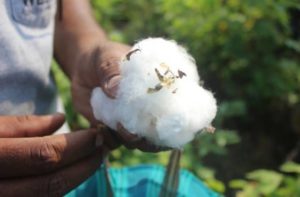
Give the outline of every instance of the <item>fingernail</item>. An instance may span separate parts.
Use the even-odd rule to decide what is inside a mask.
[[[65,115],[62,113],[56,112],[56,113],[49,115],[53,117],[52,118],[56,121],[59,121],[57,120],[61,121],[65,121]]]
[[[118,75],[116,76],[115,76],[109,79],[105,86],[106,92],[110,94],[109,95],[113,97],[114,98],[115,98],[117,94],[118,86],[120,82],[121,77]]]
[[[99,133],[96,137],[95,143],[96,147],[99,147],[103,145],[103,136],[100,134]]]

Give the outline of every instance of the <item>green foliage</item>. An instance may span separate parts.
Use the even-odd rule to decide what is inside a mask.
[[[161,0],[139,0],[133,1],[111,0],[92,0],[93,9],[97,20],[113,40],[125,42],[131,44],[140,39],[151,36],[159,36],[174,39],[188,48],[189,52],[195,57],[200,75],[205,82],[204,86],[212,90],[218,99],[218,114],[213,126],[218,128],[214,135],[204,134],[185,147],[184,153],[181,163],[182,167],[189,169],[204,180],[210,187],[220,192],[225,192],[225,185],[215,178],[215,171],[203,165],[202,161],[207,155],[214,154],[222,155],[226,154],[226,146],[240,142],[237,132],[224,130],[231,125],[242,125],[233,128],[243,129],[256,124],[258,128],[265,126],[265,121],[257,118],[259,113],[264,114],[264,118],[272,115],[283,106],[288,106],[291,110],[300,103],[300,41],[293,36],[290,22],[291,16],[289,10],[294,9],[300,9],[300,4],[298,0]],[[283,165],[280,172],[265,170],[258,170],[247,175],[248,180],[231,181],[231,187],[242,189],[237,195],[242,196],[295,196],[299,195],[299,165],[288,163]],[[168,153],[149,154],[138,151],[129,151],[122,148],[112,152],[111,159],[113,166],[135,165],[139,163],[159,163],[165,165],[168,159]],[[66,106],[68,121],[72,128],[86,127],[88,123],[84,119],[73,111],[68,83],[58,69],[54,67],[59,88]],[[282,132],[275,129],[271,132]],[[281,122],[282,126],[287,122]]]
[[[184,1],[178,0],[126,1],[114,0],[94,1],[95,13],[100,22],[109,29],[113,38],[117,34],[119,39],[130,43],[138,39],[150,36],[166,36],[186,45],[197,61],[201,75],[219,96],[230,99],[225,102],[231,102],[231,99],[242,101],[245,107],[254,106],[261,106],[266,99],[279,100],[289,103],[289,95],[295,95],[299,101],[299,86],[300,80],[299,55],[300,41],[291,38],[291,31],[289,21],[289,16],[287,11],[289,7],[299,7],[298,1],[270,0],[260,1],[247,0],[243,1],[237,0],[222,1],[218,0],[190,0]]]
[[[229,183],[232,188],[241,190],[237,192],[237,197],[262,197],[260,196],[269,197],[296,197],[300,196],[300,164],[292,162],[287,162],[281,166],[281,172],[277,172],[269,170],[256,170],[247,174],[247,180],[234,180]]]
[[[227,3],[217,0],[208,1],[204,0],[192,0],[186,1],[172,0],[168,0],[163,3],[167,21],[171,24],[168,28],[172,38],[188,44],[189,48],[200,66],[200,73],[211,83],[216,84],[214,90],[219,94],[227,98],[242,100],[246,107],[253,106],[259,107],[264,104],[264,100],[279,100],[288,101],[288,95],[299,91],[299,85],[300,81],[299,76],[300,71],[299,62],[299,51],[300,41],[291,39],[291,31],[289,23],[289,16],[287,10],[290,5],[293,1],[282,1],[278,0],[258,1],[248,0],[244,1],[234,0],[228,0]]]
[[[215,0],[155,0],[147,1],[96,0],[92,1],[97,19],[108,32],[111,38],[128,43],[132,43],[139,39],[151,36],[162,36],[176,40],[188,48],[199,66],[200,75],[205,81],[204,85],[216,92],[219,102],[219,109],[215,124],[217,128],[221,128],[232,120],[237,120],[241,123],[246,120],[251,125],[257,124],[256,115],[252,111],[262,111],[266,114],[273,114],[272,110],[276,110],[276,106],[293,106],[299,102],[300,93],[300,62],[299,57],[300,42],[292,37],[289,12],[290,8],[299,9],[299,2],[295,0],[229,0],[225,1]],[[224,154],[226,145],[237,143],[239,140],[236,134],[219,130],[213,135],[203,135],[186,147],[183,160],[183,166],[189,168],[205,179],[212,178],[214,174],[213,170],[209,171],[199,163],[208,154]],[[150,158],[154,158],[143,154],[138,156],[141,163]],[[269,107],[272,103],[276,103],[275,107]],[[126,154],[117,153],[122,157]],[[163,162],[167,159],[157,159]],[[158,158],[165,158],[165,156],[158,156]]]
[[[206,134],[200,134],[200,136],[196,139],[195,144],[198,140],[199,142],[199,148],[198,155],[199,153],[199,158],[202,158],[208,155],[213,153],[214,154],[225,155],[226,153],[226,146],[238,143],[240,140],[238,136],[235,132],[231,131],[223,130],[216,130],[218,131],[213,134],[214,135],[205,133]]]

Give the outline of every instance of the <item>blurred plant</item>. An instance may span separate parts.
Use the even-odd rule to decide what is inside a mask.
[[[256,170],[247,174],[246,176],[247,180],[234,180],[230,182],[230,187],[234,188],[239,190],[236,196],[239,197],[296,197],[300,196],[300,164],[292,162],[287,162],[281,166],[280,171],[282,172],[278,172],[269,170]]]
[[[286,103],[292,105],[299,102],[300,82],[300,69],[299,62],[300,42],[291,37],[291,27],[289,21],[289,14],[288,9],[295,7],[299,9],[300,1],[292,0],[266,0],[262,1],[258,0],[231,0],[225,1],[213,0],[209,1],[203,0],[190,0],[186,1],[174,0],[165,0],[162,4],[166,19],[170,25],[166,27],[171,37],[186,44],[196,59],[199,66],[199,70],[209,87],[213,87],[213,89],[219,97],[226,99],[226,103],[229,104],[238,100],[245,110],[249,108],[259,109],[264,108],[269,104],[273,102],[277,102]],[[238,114],[242,118],[250,115],[249,113]],[[293,95],[293,102],[290,102],[291,95]],[[226,111],[231,113],[232,109]]]
[[[300,79],[299,72],[300,72],[299,63],[300,42],[292,38],[288,9],[292,8],[299,9],[300,5],[297,0],[267,0],[263,1],[257,0],[229,0],[225,1],[213,0],[209,1],[203,0],[189,0],[185,1],[177,0],[126,1],[116,0],[93,0],[95,15],[99,22],[109,31],[112,38],[131,43],[138,39],[150,36],[165,36],[176,40],[187,46],[197,61],[201,75],[219,96],[229,99],[240,99],[246,103],[246,107],[251,103],[257,105],[265,99],[279,99],[287,102],[289,95],[297,93],[297,101],[299,101],[298,95]]]
[[[300,4],[298,0],[199,0],[151,0],[147,1],[139,0],[133,1],[111,0],[91,0],[97,20],[107,31],[113,40],[131,43],[139,39],[151,36],[160,36],[175,39],[188,48],[190,53],[194,56],[199,67],[200,74],[205,82],[204,86],[208,87],[214,91],[219,101],[218,115],[213,125],[218,129],[215,135],[204,134],[185,147],[181,164],[184,168],[188,168],[200,177],[211,187],[217,191],[224,192],[224,184],[216,179],[214,170],[203,166],[203,158],[210,154],[226,154],[226,146],[240,142],[238,135],[234,132],[222,130],[224,128],[242,129],[254,134],[259,138],[259,133],[269,129],[272,133],[272,137],[278,136],[279,140],[285,139],[280,136],[290,131],[287,127],[290,116],[286,115],[295,111],[300,104],[300,45],[299,36],[294,36],[296,27],[291,27],[290,10],[300,10]],[[134,165],[140,163],[154,163],[167,164],[168,153],[148,154],[137,151],[128,151],[122,148],[112,152],[111,159],[113,166]],[[247,177],[256,180],[254,186],[249,182],[242,188],[253,188],[260,178],[269,177],[271,185],[260,194],[265,195],[274,188],[280,188],[285,185],[299,184],[295,176],[273,171],[260,170]],[[68,120],[72,127],[87,127],[87,122],[72,110],[70,93],[67,89],[69,85],[62,75],[58,74],[56,78],[66,106]],[[298,125],[298,113],[293,113],[293,122]],[[293,137],[287,138],[290,145],[297,138]],[[278,115],[277,120],[265,121]],[[58,69],[54,67],[54,73],[59,73]],[[238,185],[244,182],[234,182]]]
[[[177,40],[187,47],[196,60],[199,66],[200,76],[206,81],[204,85],[212,89],[221,102],[219,104],[223,111],[218,123],[221,127],[227,119],[231,119],[234,113],[240,122],[248,121],[252,125],[259,125],[258,120],[250,117],[257,117],[259,112],[274,113],[283,106],[291,108],[300,102],[300,41],[292,37],[292,28],[290,22],[289,9],[300,9],[300,3],[296,0],[228,0],[224,1],[216,0],[188,0],[184,1],[178,0],[125,1],[117,0],[93,0],[94,12],[98,20],[108,31],[111,38],[133,44],[135,40],[151,36],[162,36]]]

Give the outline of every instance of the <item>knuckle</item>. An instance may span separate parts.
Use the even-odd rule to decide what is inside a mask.
[[[31,151],[30,156],[31,154],[31,158],[36,166],[38,168],[42,170],[47,171],[52,170],[61,160],[61,153],[60,148],[56,145],[52,143],[46,142],[43,140],[41,140],[38,146],[33,148]]]
[[[32,120],[32,116],[30,115],[24,115],[20,116],[16,116],[16,121],[21,123],[31,121]]]

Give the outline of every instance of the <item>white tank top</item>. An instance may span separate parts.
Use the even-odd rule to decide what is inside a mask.
[[[56,89],[50,74],[50,67],[52,59],[53,51],[54,20],[56,9],[56,0],[1,0],[0,3],[0,114],[46,114],[56,111]]]

